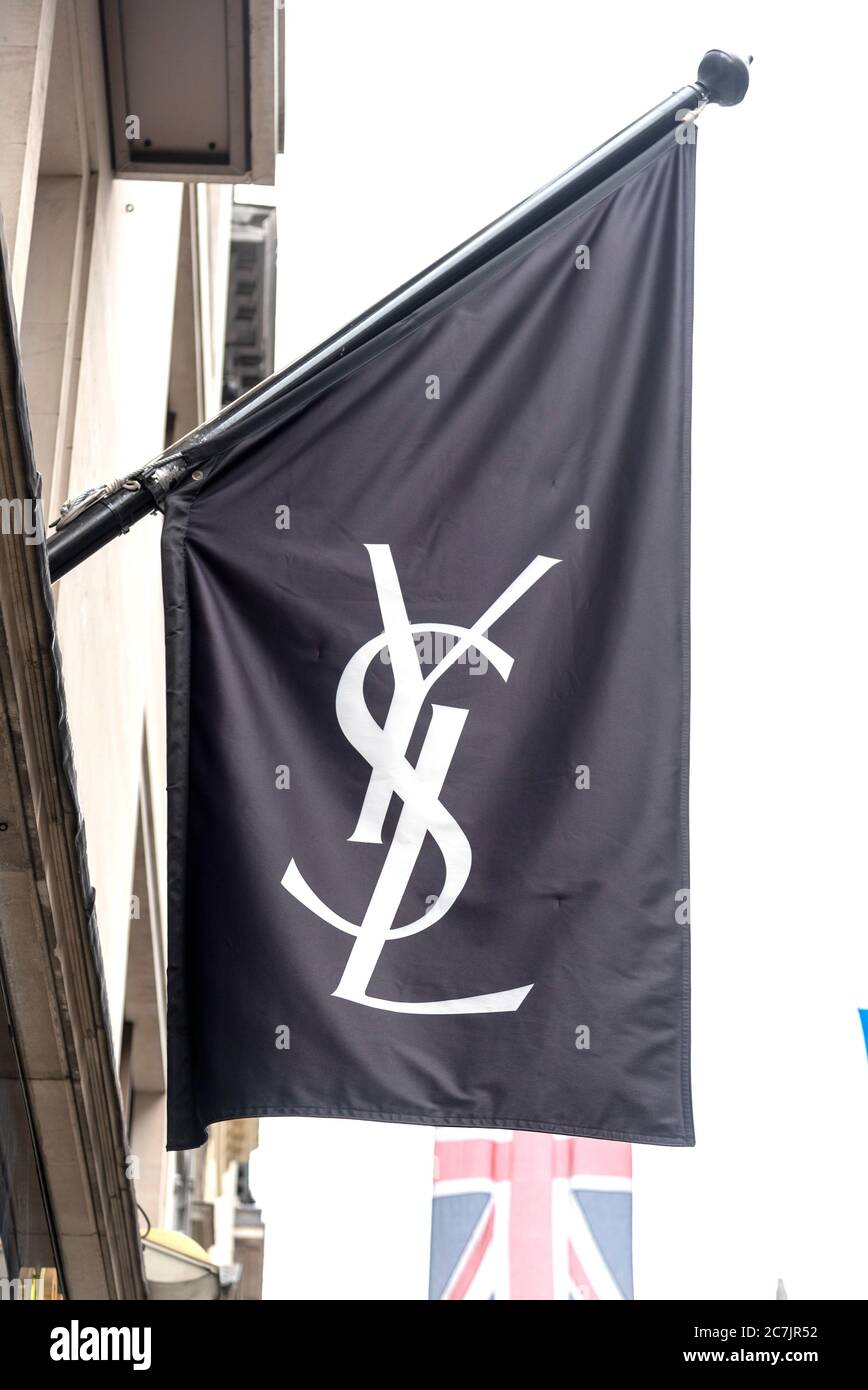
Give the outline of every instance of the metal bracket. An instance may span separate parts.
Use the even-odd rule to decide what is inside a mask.
[[[710,98],[707,94],[703,94],[695,108],[686,108],[678,113],[676,119],[680,124],[689,125],[695,123],[705,106],[709,104]]]
[[[185,476],[189,471],[191,466],[181,453],[170,455],[160,462],[146,467],[140,474],[141,485],[149,492],[154,501],[155,509],[162,512],[165,498],[168,494]]]
[[[92,487],[65,502],[61,505],[58,517],[50,523],[50,527],[58,531],[80,516],[91,507],[120,491],[138,491],[142,486],[137,479],[129,477],[117,480],[109,484]]]

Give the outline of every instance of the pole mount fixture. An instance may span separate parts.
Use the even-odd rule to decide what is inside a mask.
[[[467,276],[621,172],[677,131],[676,123],[694,119],[705,104],[736,105],[745,97],[749,82],[749,59],[714,48],[703,57],[696,80],[682,87],[530,197],[460,245],[293,364],[275,374],[175,443],[155,460],[108,488],[94,489],[72,502],[48,545],[50,576],[54,582],[147,515],[163,508],[165,497],[198,469],[199,463],[237,443],[247,429],[262,428],[273,405],[291,397],[299,409],[352,366],[354,353],[369,349],[376,339],[464,280]]]
[[[707,93],[709,102],[727,107],[739,104],[746,95],[749,84],[749,67],[752,57],[745,59],[720,49],[712,49],[705,54],[700,63],[696,81]]]

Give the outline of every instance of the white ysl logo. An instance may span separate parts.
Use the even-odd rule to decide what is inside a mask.
[[[468,880],[472,856],[467,836],[438,799],[469,711],[433,703],[431,720],[415,769],[405,755],[427,692],[470,646],[481,652],[506,682],[514,660],[486,636],[489,628],[556,563],[556,559],[537,555],[471,628],[433,624],[410,624],[389,545],[367,545],[385,630],[362,646],[349,661],[338,684],[336,703],[337,720],[346,738],[371,766],[370,778],[357,825],[350,841],[381,844],[383,823],[394,792],[404,803],[385,862],[360,927],[333,912],[307,884],[293,859],[281,882],[288,892],[326,922],[356,938],[334,997],[399,1013],[448,1014],[515,1011],[533,985],[486,995],[420,1002],[402,1002],[372,997],[366,992],[385,943],[424,930],[446,915]],[[424,916],[400,928],[393,925],[427,832],[432,835],[444,859],[445,879],[439,898]],[[395,689],[383,728],[375,722],[364,701],[364,680],[370,663],[388,645]],[[413,634],[438,631],[459,638],[429,675],[422,677]]]

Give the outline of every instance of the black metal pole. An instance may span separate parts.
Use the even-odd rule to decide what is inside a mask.
[[[679,90],[530,197],[435,263],[285,370],[275,374],[183,438],[145,467],[107,488],[95,489],[70,507],[47,546],[51,578],[57,580],[146,515],[158,509],[168,492],[196,466],[190,454],[200,455],[209,446],[222,447],[274,400],[314,394],[319,376],[417,310],[614,175],[675,128],[676,121],[710,103],[728,106],[740,103],[748,89],[750,57],[746,60],[720,50],[710,50],[701,61],[695,82]]]

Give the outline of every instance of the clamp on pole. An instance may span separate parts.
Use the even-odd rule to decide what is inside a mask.
[[[87,509],[120,491],[138,491],[142,485],[134,476],[116,480],[109,484],[91,487],[62,504],[57,518],[49,523],[50,528],[58,532],[82,515]]]

